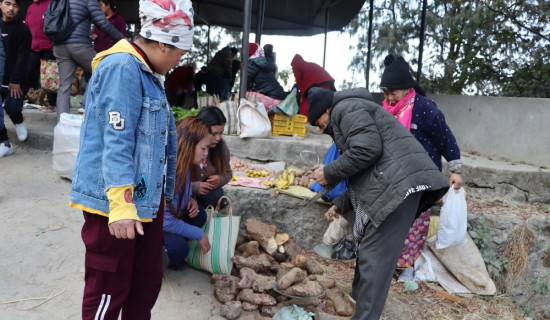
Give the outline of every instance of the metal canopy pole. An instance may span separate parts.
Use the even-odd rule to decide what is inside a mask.
[[[263,31],[264,20],[265,10],[265,0],[258,0],[258,5],[256,15],[256,24],[255,43],[259,44],[260,46],[261,42],[261,38]]]
[[[420,37],[419,50],[418,64],[417,77],[417,83],[419,83],[419,85],[421,81],[422,67],[423,51],[425,35],[426,24],[427,4],[427,0],[423,0],[422,14],[421,23]]]
[[[210,30],[211,32],[211,26],[209,23],[207,31],[207,63],[211,62],[210,61],[211,43]]]
[[[241,62],[240,83],[239,92],[239,99],[246,98],[247,84],[248,57],[249,53],[249,37],[251,21],[252,0],[244,0],[244,6],[243,15],[244,13],[243,22],[243,34],[242,39]]]
[[[374,0],[370,0],[369,5],[369,15],[368,20],[369,18],[368,35],[368,45],[367,60],[367,64],[365,72],[366,82],[366,87],[368,90],[369,86],[370,72],[372,60],[371,47],[372,49],[372,40],[373,18],[373,12]]]
[[[324,40],[324,44],[323,63],[323,68],[325,68],[326,53],[327,43],[327,37],[329,26],[329,17],[330,9],[329,6],[326,10],[325,8],[325,25]]]

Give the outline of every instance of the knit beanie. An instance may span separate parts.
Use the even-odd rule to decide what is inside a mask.
[[[333,91],[324,88],[316,87],[311,87],[308,91],[308,120],[311,125],[315,126],[315,123],[327,109],[331,107],[334,95]]]
[[[406,62],[402,56],[395,56],[390,54],[385,57],[384,62],[385,69],[384,69],[381,80],[380,87],[389,90],[395,90],[408,89],[413,87],[415,82],[411,73],[409,64]]]

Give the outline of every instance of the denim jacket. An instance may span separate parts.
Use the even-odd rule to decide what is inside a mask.
[[[134,199],[138,215],[142,219],[156,218],[163,191],[168,202],[172,201],[175,178],[177,143],[177,135],[173,116],[160,81],[144,63],[141,57],[126,40],[122,40],[111,49],[98,55],[104,55],[94,71],[88,86],[86,109],[80,133],[80,149],[76,160],[72,183],[71,206],[86,209],[90,212],[105,215],[110,211],[106,192],[109,188],[134,184]]]

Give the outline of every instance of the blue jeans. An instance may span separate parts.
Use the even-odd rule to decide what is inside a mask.
[[[194,239],[188,239],[179,235],[171,233],[164,232],[164,245],[168,255],[169,259],[169,264],[171,267],[180,268],[185,265],[185,260],[189,252],[189,241]],[[186,223],[197,227],[201,227],[205,224],[206,220],[206,212],[203,207],[199,206],[199,214],[194,218],[190,218],[187,214],[181,219]]]
[[[23,122],[23,116],[22,111],[25,92],[23,87],[23,95],[19,98],[15,98],[11,97],[10,93],[8,88],[2,87],[0,92],[2,99],[0,99],[0,142],[8,141],[7,129],[5,128],[4,115],[4,109],[14,124],[19,124]],[[4,104],[2,107],[2,100],[6,102]]]

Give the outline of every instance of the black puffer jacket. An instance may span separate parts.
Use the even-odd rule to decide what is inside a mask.
[[[77,43],[91,44],[90,32],[91,22],[115,41],[117,42],[125,37],[107,20],[105,15],[102,11],[97,0],[69,0],[69,14],[73,22],[80,22],[68,38],[60,44],[79,44]]]
[[[265,57],[257,57],[249,60],[248,69],[248,90],[255,90],[274,99],[283,100],[287,95],[282,86],[278,82],[274,74],[276,69],[276,66],[274,61]]]
[[[404,126],[380,106],[372,101],[370,93],[365,89],[354,89],[334,93],[329,121],[327,128],[342,154],[339,158],[324,167],[324,175],[330,185],[335,185],[345,178],[349,178],[349,187],[355,191],[374,226],[378,227],[390,213],[394,211],[411,191],[418,187],[422,190],[426,190],[423,195],[418,212],[422,212],[430,207],[444,195],[449,187],[448,183],[421,145]],[[318,97],[315,91],[310,90],[308,98],[312,105]]]

